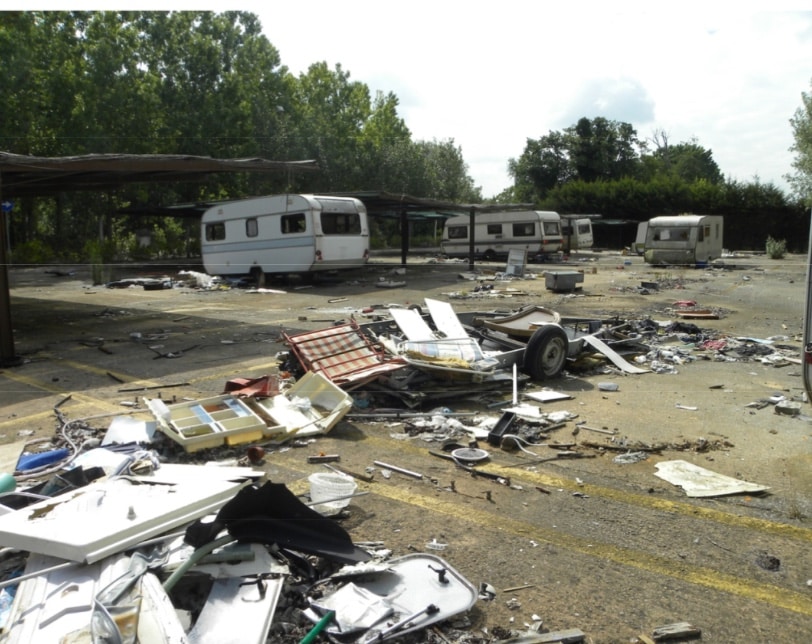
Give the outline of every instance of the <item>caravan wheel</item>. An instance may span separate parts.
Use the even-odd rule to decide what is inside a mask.
[[[568,352],[569,340],[563,328],[556,324],[546,324],[535,331],[528,342],[524,354],[523,371],[536,380],[543,380],[557,377],[563,369]]]

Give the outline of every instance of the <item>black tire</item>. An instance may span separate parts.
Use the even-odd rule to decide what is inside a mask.
[[[496,253],[493,249],[489,249],[484,252],[483,259],[486,261],[491,262],[495,261],[496,257]]]
[[[523,366],[523,371],[535,380],[551,379],[557,377],[563,369],[568,353],[569,340],[563,328],[556,324],[546,324],[535,331],[528,342],[524,353]]]

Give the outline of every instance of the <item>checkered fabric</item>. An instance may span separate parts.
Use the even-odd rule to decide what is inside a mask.
[[[315,331],[289,335],[283,332],[283,336],[295,356],[305,370],[320,373],[340,387],[351,388],[366,383],[379,375],[403,368],[407,364],[402,358],[388,355],[378,346],[372,343],[354,320],[349,323]]]

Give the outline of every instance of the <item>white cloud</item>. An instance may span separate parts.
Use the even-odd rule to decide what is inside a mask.
[[[600,116],[632,123],[644,139],[656,129],[667,131],[672,142],[695,140],[712,151],[724,174],[740,180],[762,179],[784,187],[783,175],[791,171],[789,119],[801,103],[801,92],[810,90],[812,50],[812,13],[787,12],[799,3],[747,2],[716,8],[708,3],[689,2],[670,9],[650,2],[578,3],[567,8],[510,0],[486,5],[418,0],[397,5],[355,0],[340,3],[314,0],[307,2],[243,7],[260,15],[267,37],[279,50],[283,62],[296,74],[318,60],[340,65],[372,90],[392,91],[400,98],[400,113],[416,139],[453,139],[461,147],[472,176],[487,198],[510,185],[507,160],[521,156],[526,140],[572,125],[582,116]]]

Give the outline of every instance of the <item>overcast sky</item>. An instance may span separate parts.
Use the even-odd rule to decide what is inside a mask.
[[[802,12],[802,2],[650,2],[559,2],[531,0],[478,3],[449,0],[413,0],[401,3],[360,0],[302,0],[288,3],[247,0],[234,6],[258,14],[268,39],[280,52],[282,63],[296,74],[323,60],[332,68],[337,64],[372,91],[393,92],[400,99],[400,113],[416,140],[453,140],[461,149],[471,175],[487,199],[510,185],[507,160],[520,157],[527,141],[575,124],[580,117],[604,117],[633,124],[642,140],[651,138],[656,129],[666,133],[671,144],[693,140],[711,151],[724,176],[737,180],[771,182],[786,190],[785,175],[791,172],[793,138],[789,120],[802,103],[802,93],[812,90],[812,11]]]

